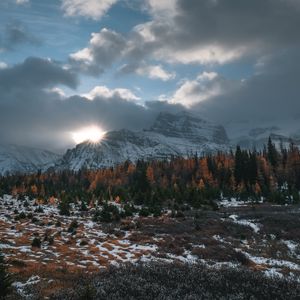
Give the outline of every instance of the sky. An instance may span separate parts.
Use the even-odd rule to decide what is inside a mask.
[[[61,151],[74,145],[73,134],[88,126],[98,126],[107,131],[125,128],[136,130],[149,127],[160,111],[176,112],[186,110],[236,131],[243,127],[250,129],[270,125],[284,128],[291,134],[300,134],[300,104],[300,1],[296,0],[70,0],[0,0],[0,144],[10,143]]]

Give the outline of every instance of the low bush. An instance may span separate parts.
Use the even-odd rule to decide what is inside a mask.
[[[32,244],[32,247],[39,248],[41,248],[41,242],[40,238],[36,237],[33,239],[31,246]]]
[[[80,277],[73,285],[71,289],[62,291],[52,295],[49,299],[57,300],[101,299],[199,299],[287,299],[291,300],[295,299],[299,299],[300,291],[300,285],[295,281],[290,281],[278,278],[269,278],[260,273],[251,271],[244,269],[232,269],[228,268],[214,269],[201,265],[184,265],[152,263],[148,265],[127,265],[120,268],[112,267],[92,277]]]

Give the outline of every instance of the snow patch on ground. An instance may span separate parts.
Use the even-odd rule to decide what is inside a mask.
[[[28,286],[36,284],[40,282],[41,281],[40,277],[36,275],[37,276],[31,276],[25,283],[19,282],[15,282],[11,285],[16,288],[16,290],[20,296],[24,297],[26,299],[31,299],[32,295],[26,293],[26,289]]]
[[[281,267],[288,268],[288,269],[300,271],[300,265],[289,261],[262,257],[254,256],[246,252],[241,251],[249,258],[249,259],[257,264],[262,265],[264,265],[274,267]]]
[[[237,200],[236,198],[232,197],[230,198],[224,198],[219,202],[219,206],[224,207],[238,207],[247,206],[253,204],[259,204],[263,203],[263,198],[262,198],[258,201],[249,201]]]
[[[257,233],[259,232],[260,228],[253,220],[238,220],[238,216],[236,215],[230,215],[229,217],[233,222],[237,224],[246,226],[251,227],[254,232]]]

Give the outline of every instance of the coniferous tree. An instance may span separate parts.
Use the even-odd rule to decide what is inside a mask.
[[[240,146],[237,146],[236,149],[235,156],[235,160],[234,175],[236,183],[239,184],[242,182],[243,176],[243,157],[242,152]]]
[[[11,287],[11,277],[8,272],[7,269],[2,253],[0,253],[0,299],[2,300],[2,299],[4,300],[9,293],[10,293]]]
[[[70,214],[70,205],[68,200],[66,196],[64,194],[60,202],[58,208],[59,206],[59,211],[60,215],[62,215],[69,216]]]
[[[273,167],[276,167],[278,163],[278,153],[275,146],[272,142],[271,137],[269,137],[268,142],[267,149],[268,159]]]
[[[257,180],[257,176],[258,172],[257,169],[257,165],[256,152],[255,151],[251,153],[250,152],[249,165],[249,182],[252,186],[253,185],[255,184]]]

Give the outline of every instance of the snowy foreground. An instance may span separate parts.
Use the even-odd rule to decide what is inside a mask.
[[[59,283],[65,274],[76,273],[94,274],[112,265],[119,266],[125,263],[143,263],[152,262],[196,264],[201,263],[212,269],[227,267],[237,268],[242,266],[259,273],[266,277],[287,278],[300,282],[300,208],[293,206],[273,206],[262,203],[242,203],[235,200],[225,200],[220,203],[220,208],[217,212],[185,210],[184,216],[173,218],[168,210],[162,217],[142,217],[134,216],[112,224],[96,223],[92,221],[93,209],[82,213],[75,205],[69,217],[59,215],[56,203],[37,206],[34,200],[30,201],[18,200],[8,195],[0,200],[0,250],[5,254],[10,270],[15,276],[14,286],[20,297],[29,299],[33,296],[28,292],[28,287],[42,285],[51,290],[60,288]],[[39,247],[32,246],[33,239],[39,239],[42,243]]]

